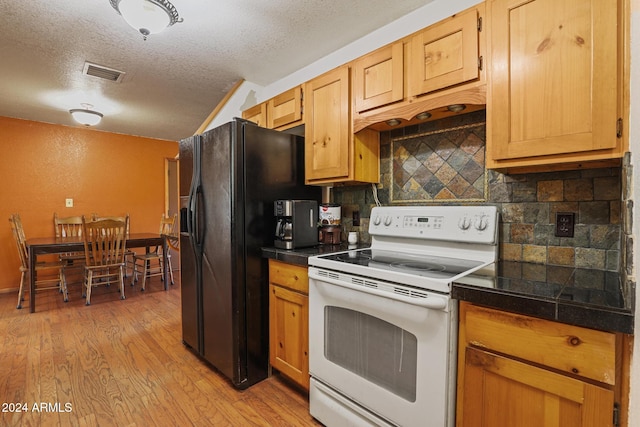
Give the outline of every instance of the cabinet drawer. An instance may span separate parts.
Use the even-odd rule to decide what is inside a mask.
[[[269,282],[275,284],[306,294],[308,294],[308,273],[306,267],[286,263],[274,260],[269,260]]]
[[[577,375],[611,385],[615,384],[615,334],[535,318],[466,304],[461,304],[461,315],[465,324],[465,341],[469,345],[490,350]]]

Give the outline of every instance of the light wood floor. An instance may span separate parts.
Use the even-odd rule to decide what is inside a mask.
[[[239,426],[320,426],[308,413],[307,395],[291,387],[277,375],[243,391],[237,391],[220,375],[187,350],[181,340],[180,294],[179,281],[165,293],[158,278],[153,278],[144,293],[127,285],[125,301],[119,299],[116,287],[94,289],[91,306],[85,306],[78,287],[70,289],[70,303],[63,303],[61,295],[52,290],[37,293],[36,313],[29,314],[27,294],[23,309],[16,310],[17,293],[0,294],[0,402],[0,426],[9,426]],[[27,412],[16,412],[15,404],[26,405]]]

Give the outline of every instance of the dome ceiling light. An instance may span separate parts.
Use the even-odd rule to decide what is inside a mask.
[[[68,110],[76,122],[86,126],[92,126],[96,125],[102,120],[103,114],[97,111],[91,109],[94,107],[90,104],[83,103],[81,109],[74,109]]]
[[[127,23],[142,34],[145,41],[150,34],[155,34],[174,24],[183,22],[173,4],[167,0],[109,0],[113,8],[118,11]]]
[[[390,119],[386,121],[386,123],[387,125],[393,127],[399,125],[401,123],[399,119]]]

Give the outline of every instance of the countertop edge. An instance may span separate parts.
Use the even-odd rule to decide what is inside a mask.
[[[618,310],[595,306],[573,304],[559,300],[549,299],[477,287],[472,285],[454,283],[452,287],[452,298],[492,308],[559,322],[566,324],[611,332],[634,334],[634,314],[629,310]]]

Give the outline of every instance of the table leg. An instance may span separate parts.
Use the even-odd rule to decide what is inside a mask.
[[[29,307],[30,313],[35,313],[35,290],[36,272],[35,265],[36,267],[37,256],[36,252],[32,248],[29,252]]]

